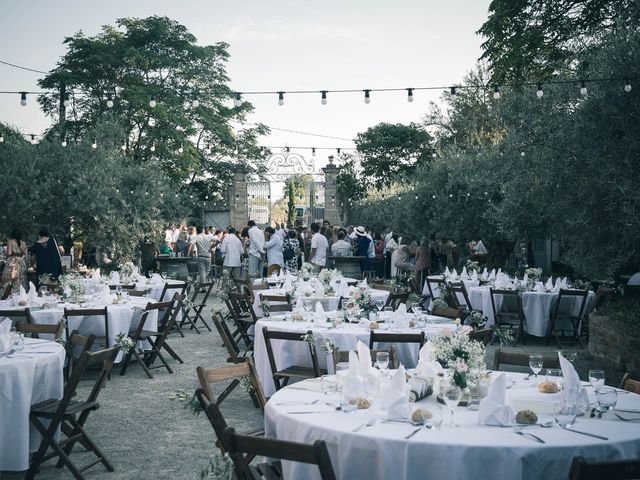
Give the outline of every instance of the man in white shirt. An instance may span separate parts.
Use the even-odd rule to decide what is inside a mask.
[[[269,276],[273,273],[278,273],[284,267],[283,248],[283,243],[280,237],[272,227],[267,227],[265,230],[266,241],[264,245],[266,252],[268,269],[267,267],[267,276]]]
[[[228,227],[228,234],[224,236],[221,245],[221,252],[224,257],[223,266],[225,270],[229,271],[234,278],[240,278],[241,267],[242,263],[242,256],[244,253],[244,248],[241,241],[236,234],[236,230],[232,227]]]
[[[368,226],[363,227],[365,228],[366,236],[370,241],[367,254],[369,259],[374,259],[375,257],[375,248],[373,238],[372,238],[370,230]]]
[[[174,245],[177,240],[178,239],[174,239],[174,234],[173,236],[174,229],[174,225],[172,224],[173,225],[169,225],[165,231],[165,235],[164,240],[167,244],[169,248],[173,250]]]
[[[198,227],[198,234],[191,240],[191,244],[195,247],[197,254],[197,260],[199,275],[199,280],[201,283],[205,283],[211,268],[211,248],[212,244],[215,240],[214,236],[205,233],[205,228],[201,226],[202,227]]]
[[[331,252],[333,256],[349,256],[353,255],[353,251],[351,243],[345,241],[345,233],[343,230],[339,230],[337,234],[338,239],[331,247]]]
[[[354,240],[356,236],[356,233],[353,225],[349,225],[347,228],[347,236],[350,240]]]
[[[264,232],[258,228],[253,220],[250,220],[247,224],[249,228],[248,232],[249,240],[248,256],[249,260],[248,271],[248,275],[253,277],[262,276],[262,257],[265,253],[264,248],[265,239]]]
[[[328,242],[325,236],[319,233],[320,229],[319,225],[316,223],[312,223],[311,228],[313,235],[311,241],[310,263],[312,264],[314,273],[319,273],[321,269],[326,266],[326,255],[328,247]]]

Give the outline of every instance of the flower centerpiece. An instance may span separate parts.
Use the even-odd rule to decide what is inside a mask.
[[[79,301],[83,295],[85,287],[83,279],[80,275],[70,273],[59,276],[59,280],[60,288],[64,298],[73,301]]]
[[[349,297],[352,299],[355,306],[361,311],[367,314],[371,312],[376,310],[376,308],[372,298],[370,289],[368,287],[358,286]]]
[[[466,267],[468,273],[470,274],[475,271],[475,272],[480,273],[480,266],[478,262],[477,261],[467,260]]]
[[[122,283],[127,283],[129,279],[134,273],[138,273],[138,268],[130,261],[128,261],[123,264],[120,268],[121,280]]]
[[[300,275],[304,281],[309,280],[311,277],[313,269],[313,265],[311,263],[305,262],[304,262],[301,267],[299,271],[299,277]]]
[[[479,372],[486,368],[485,361],[485,347],[481,342],[470,339],[466,333],[462,332],[457,332],[451,335],[441,335],[430,340],[433,346],[433,350],[435,358],[444,368],[448,370],[454,383],[462,389],[466,389],[469,384],[478,380]]]
[[[478,329],[483,328],[486,324],[488,319],[483,313],[477,310],[473,310],[470,314],[469,319],[470,324],[474,329]]]

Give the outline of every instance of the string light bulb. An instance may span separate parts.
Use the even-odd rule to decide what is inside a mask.
[[[66,147],[67,146],[67,142],[65,137],[62,137],[61,145],[62,147]]]
[[[413,88],[407,88],[407,101],[410,103],[414,101],[413,90]]]
[[[23,107],[27,105],[27,92],[20,92],[21,97],[20,104]]]
[[[337,148],[336,151],[337,149],[337,156],[340,156],[341,154],[341,148]]]
[[[536,96],[540,99],[543,97],[544,93],[544,92],[542,88],[542,83],[538,83],[537,86]]]
[[[369,89],[365,89],[364,92],[364,102],[365,104],[369,104],[371,100],[370,94],[370,90]]]
[[[278,104],[279,106],[283,106],[284,104],[284,93],[285,92],[282,91],[278,92]]]
[[[580,92],[581,95],[586,96],[588,91],[587,90],[586,83],[585,81],[581,81]]]
[[[454,86],[450,87],[450,94],[451,96],[455,96],[456,94],[456,88],[457,87]]]
[[[97,140],[94,136],[93,141],[91,145],[92,148],[95,149],[97,148]]]
[[[314,147],[312,147],[312,156],[314,156],[315,158],[316,154],[316,148]]]
[[[287,153],[291,152],[290,151],[290,147],[286,146],[288,147],[285,147],[286,154]]]
[[[150,150],[151,152],[155,152],[156,149],[155,142],[151,145]]]
[[[322,105],[326,105],[327,103],[327,92],[328,91],[325,90],[321,91],[321,103]]]
[[[114,104],[114,103],[111,97],[108,97],[107,102],[106,100],[106,105],[109,109],[113,108]]]
[[[624,91],[628,93],[631,92],[632,88],[631,84],[629,80],[627,80],[624,86]]]
[[[64,99],[63,102],[64,107],[67,108],[70,106],[70,102],[69,95],[65,93]]]
[[[3,133],[0,133],[0,143],[4,143],[4,137]]]
[[[120,86],[116,86],[115,89],[115,93],[117,97],[121,96],[121,95],[124,90],[124,88]]]
[[[35,135],[32,134],[31,136],[30,143],[33,145],[37,144],[36,143]]]
[[[149,102],[149,107],[154,108],[156,107],[157,103],[155,99],[151,99]]]
[[[126,147],[126,142],[123,141],[122,145],[120,146],[122,147],[120,147],[123,152],[126,151],[127,145]]]
[[[499,87],[496,83],[494,86],[493,98],[496,100],[498,100],[500,97],[500,92]]]
[[[197,93],[194,92],[191,104],[193,108],[198,108],[200,104],[200,103],[197,97]]]
[[[178,151],[181,155],[184,151],[184,149],[182,145],[181,145],[178,150]]]
[[[240,92],[236,92],[235,96],[234,105],[236,107],[240,107],[242,104],[242,97]]]

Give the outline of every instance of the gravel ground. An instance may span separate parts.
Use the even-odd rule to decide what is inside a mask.
[[[100,409],[91,414],[86,425],[90,435],[114,466],[115,472],[109,473],[99,464],[85,472],[85,478],[98,480],[159,479],[197,479],[215,449],[215,436],[204,414],[195,416],[170,398],[178,388],[193,393],[197,385],[196,366],[216,367],[225,365],[227,355],[215,330],[200,335],[187,331],[185,338],[173,335],[168,342],[184,360],[184,365],[170,360],[175,373],[170,375],[166,370],[154,370],[154,379],[148,379],[137,365],[133,364],[124,377],[120,376],[118,366],[99,399]],[[262,414],[254,406],[246,393],[239,386],[234,393],[222,403],[222,409],[228,423],[240,431],[263,427]],[[617,385],[623,373],[608,366],[594,363],[586,349],[571,349],[578,353],[574,363],[582,379],[586,379],[589,368],[605,368],[608,384]],[[66,479],[73,478],[66,468],[56,469],[52,460],[43,465],[38,479]],[[542,339],[528,339],[527,346],[518,346],[514,350],[552,354],[558,349],[544,346]],[[72,459],[79,467],[94,458],[80,447],[75,449]],[[93,385],[91,379],[83,380],[78,392],[80,398],[86,396]],[[2,479],[22,479],[24,474],[0,473]],[[495,347],[488,347],[487,352],[488,366],[492,364]]]

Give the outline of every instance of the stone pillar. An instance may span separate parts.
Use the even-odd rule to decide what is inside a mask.
[[[247,170],[243,167],[238,167],[235,171],[233,184],[230,189],[229,201],[230,213],[230,222],[237,230],[241,230],[248,223],[248,202],[247,179]]]
[[[329,155],[329,163],[326,167],[322,169],[325,175],[325,201],[324,220],[329,221],[331,225],[339,224],[339,211],[338,206],[339,204],[337,196],[337,176],[339,169],[333,162],[334,157]]]

